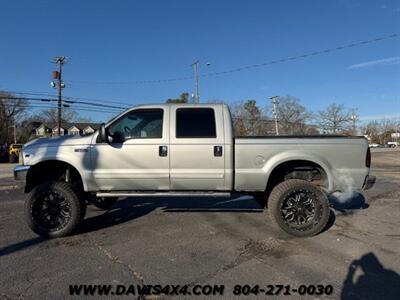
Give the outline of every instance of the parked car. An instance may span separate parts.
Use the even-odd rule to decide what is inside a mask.
[[[380,147],[380,144],[374,143],[370,143],[369,146],[371,148],[376,148]]]
[[[25,180],[25,192],[31,193],[25,207],[26,220],[34,232],[45,237],[59,237],[71,233],[85,216],[86,202],[92,202],[99,207],[107,209],[120,197],[171,196],[222,196],[229,197],[232,192],[236,192],[254,195],[263,206],[267,203],[272,222],[287,233],[297,236],[310,236],[321,232],[328,222],[330,211],[327,195],[333,192],[350,189],[357,191],[370,188],[375,183],[375,177],[369,175],[371,158],[367,140],[363,137],[317,136],[292,136],[234,137],[231,116],[228,106],[221,104],[163,104],[138,106],[120,114],[90,136],[66,136],[50,139],[38,139],[27,143],[23,149],[21,165],[15,168],[14,175],[17,180]]]
[[[23,144],[11,144],[9,147],[8,154],[9,158],[9,162],[11,163],[15,163],[19,161],[19,158],[20,152],[23,146]]]
[[[388,146],[393,148],[398,147],[400,143],[398,142],[388,142],[387,144]]]

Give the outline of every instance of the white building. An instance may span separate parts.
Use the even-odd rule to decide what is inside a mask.
[[[91,134],[97,130],[101,125],[97,123],[61,123],[61,135],[84,135]],[[34,130],[37,137],[44,136],[58,136],[58,125],[53,123],[54,124],[42,124]]]

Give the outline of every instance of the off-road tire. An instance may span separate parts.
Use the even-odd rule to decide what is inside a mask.
[[[69,183],[63,182],[47,182],[37,186],[32,190],[28,199],[25,204],[25,217],[28,225],[33,232],[45,238],[53,238],[66,236],[73,232],[84,217],[86,209],[86,202],[79,199],[79,195]],[[34,207],[43,199],[49,192],[54,192],[65,200],[68,206],[69,217],[66,223],[56,228],[48,228],[40,223],[38,220],[37,213],[44,211]]]
[[[303,237],[307,237],[315,235],[321,232],[326,226],[329,219],[330,211],[328,199],[325,193],[307,181],[295,179],[291,179],[283,182],[274,187],[268,199],[268,211],[273,224],[287,233],[294,236]],[[306,193],[307,197],[311,200],[315,208],[314,211],[314,217],[304,225],[292,224],[284,219],[284,210],[282,210],[282,206],[286,200],[297,193]]]

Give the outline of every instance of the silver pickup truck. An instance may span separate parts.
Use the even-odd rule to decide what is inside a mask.
[[[263,206],[267,205],[273,223],[288,233],[297,236],[310,236],[319,233],[326,225],[330,213],[328,194],[338,191],[360,191],[373,185],[376,178],[369,176],[370,156],[367,139],[358,137],[318,136],[234,137],[230,111],[225,104],[163,104],[159,105],[143,105],[127,110],[114,118],[90,136],[64,136],[56,138],[39,138],[25,145],[19,160],[23,163],[15,168],[14,175],[17,180],[25,180],[25,192],[31,194],[26,203],[26,218],[31,230],[44,237],[59,237],[71,233],[84,218],[88,202],[104,209],[109,209],[119,197],[170,196],[229,196],[233,192],[252,194]]]

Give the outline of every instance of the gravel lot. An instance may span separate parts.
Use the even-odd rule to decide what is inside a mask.
[[[175,198],[131,198],[121,199],[110,212],[106,212],[90,207],[80,231],[73,236],[52,240],[43,240],[32,233],[25,224],[23,216],[24,194],[12,179],[12,164],[0,164],[0,299],[56,299],[68,297],[68,284],[225,284],[224,298],[231,299],[234,285],[245,284],[265,286],[269,284],[289,284],[296,288],[302,284],[331,284],[334,289],[333,295],[325,298],[362,299],[398,299],[400,294],[400,151],[373,151],[373,162],[372,173],[378,177],[375,187],[349,202],[336,208],[326,231],[313,238],[301,239],[284,236],[271,226],[267,212],[262,210],[251,197],[237,196],[230,199],[201,198],[197,199]]]

